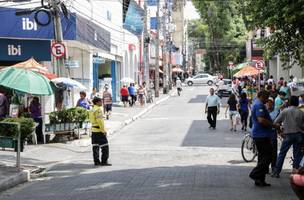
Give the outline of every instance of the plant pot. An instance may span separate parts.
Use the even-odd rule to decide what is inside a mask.
[[[64,131],[65,129],[65,124],[64,123],[60,123],[60,131]]]
[[[12,148],[17,152],[18,145],[18,141],[14,138],[10,137],[4,137],[0,136],[0,147],[3,148]],[[24,148],[25,141],[23,140],[21,140],[20,149],[21,152],[23,152]]]
[[[15,144],[14,139],[15,138],[9,137],[0,136],[0,147],[3,148],[15,148]]]
[[[61,129],[60,124],[55,124],[55,131],[60,131]]]
[[[70,130],[73,130],[75,126],[75,124],[73,123],[69,123],[69,126]]]
[[[68,131],[69,129],[69,124],[68,123],[64,123],[64,131]]]

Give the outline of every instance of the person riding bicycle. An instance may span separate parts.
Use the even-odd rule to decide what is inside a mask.
[[[176,84],[177,91],[179,96],[180,96],[180,92],[182,91],[182,83],[179,77],[177,77]]]

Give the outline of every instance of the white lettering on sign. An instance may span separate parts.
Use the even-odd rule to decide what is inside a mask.
[[[21,49],[21,45],[16,45],[18,46],[12,45],[8,45],[8,55],[11,56],[16,56],[16,55],[20,56],[22,54]]]
[[[32,21],[28,18],[22,18],[22,29],[25,30],[35,30],[36,32],[37,28],[37,23],[34,21]]]

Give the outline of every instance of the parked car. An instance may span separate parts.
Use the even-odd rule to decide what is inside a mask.
[[[216,83],[217,82],[217,78],[209,74],[204,73],[204,74],[202,73],[200,74],[198,74],[193,77],[186,79],[185,82],[186,82],[188,86],[197,85],[208,84],[210,86]]]
[[[221,90],[217,90],[216,93],[220,98],[225,97],[229,97],[232,93],[232,86],[231,88],[232,83],[231,79],[223,79],[224,83],[223,88]]]

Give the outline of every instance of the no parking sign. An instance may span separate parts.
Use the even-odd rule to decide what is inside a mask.
[[[64,44],[62,43],[58,43],[56,42],[52,44],[51,51],[52,55],[58,59],[62,58],[66,53],[66,49]]]

